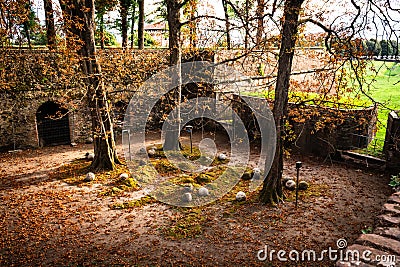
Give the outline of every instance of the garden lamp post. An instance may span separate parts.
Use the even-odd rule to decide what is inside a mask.
[[[186,131],[190,133],[190,149],[191,153],[193,153],[192,148],[192,136],[193,126],[189,125],[188,125],[186,126],[185,127]]]
[[[299,173],[300,169],[302,166],[302,162],[298,161],[296,163],[297,176],[296,181],[296,192],[295,207],[297,210],[298,200],[298,191],[299,177]]]

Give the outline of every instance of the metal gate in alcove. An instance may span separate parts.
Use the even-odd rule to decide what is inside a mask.
[[[36,114],[38,134],[39,138],[39,145],[43,146],[70,144],[71,141],[70,136],[69,120],[67,110],[60,107],[60,105],[53,102],[46,102],[39,108]]]

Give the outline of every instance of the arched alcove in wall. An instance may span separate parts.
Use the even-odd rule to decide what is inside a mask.
[[[36,113],[36,118],[37,126],[39,141],[39,145],[42,146],[69,144],[71,143],[69,121],[68,114],[68,110],[59,106],[61,105],[51,101],[48,101],[41,105],[38,109]]]

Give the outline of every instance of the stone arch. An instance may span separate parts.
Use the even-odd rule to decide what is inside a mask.
[[[71,143],[70,129],[69,120],[69,115],[68,110],[64,108],[59,104],[55,102],[51,101],[47,101],[40,106],[37,110],[36,115],[36,119],[39,142],[39,146],[46,146],[67,144]]]

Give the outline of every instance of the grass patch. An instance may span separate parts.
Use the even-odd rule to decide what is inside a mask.
[[[99,196],[113,196],[122,194],[126,192],[136,191],[140,189],[140,187],[135,179],[130,177],[130,178],[123,180],[120,179],[113,183],[109,184],[108,188],[99,193]]]
[[[152,161],[152,163],[157,172],[163,176],[168,175],[178,174],[181,172],[180,169],[166,159],[157,159],[156,161]]]
[[[313,202],[315,197],[326,196],[328,195],[330,191],[330,187],[326,184],[310,184],[309,188],[308,189],[303,191],[299,191],[298,195],[299,197],[298,199],[303,202]],[[295,191],[285,190],[285,193],[286,197],[285,201],[292,202],[296,201],[295,200]]]
[[[95,173],[96,179],[90,182],[84,181],[87,173],[91,171],[90,166],[91,162],[84,159],[76,159],[70,163],[62,166],[57,169],[49,174],[50,178],[61,180],[72,186],[76,186],[81,187],[94,184],[101,184],[106,187],[99,194],[99,196],[113,196],[121,194],[125,192],[136,191],[140,188],[137,182],[134,178],[130,177],[128,179],[122,180],[119,177],[121,173],[130,173],[126,165],[116,165],[116,169],[112,171],[103,171]]]
[[[55,170],[49,174],[49,177],[53,179],[62,180],[68,184],[71,185],[78,185],[85,184],[87,183],[83,181],[87,173],[90,172],[90,165],[91,163],[84,159],[76,159],[71,162],[71,163],[63,165]]]
[[[395,84],[400,81],[400,63],[389,62],[374,61],[370,63],[366,78],[367,85],[370,84],[370,85],[367,91],[368,95],[383,105],[379,107],[378,118],[379,121],[375,139],[370,144],[370,145],[366,151],[370,154],[375,151],[375,155],[379,156],[383,148],[386,130],[388,115],[391,109],[396,110],[400,109],[400,94],[399,92],[400,84]],[[362,96],[362,99],[367,99],[367,96]]]
[[[166,157],[165,153],[168,153],[168,156],[174,157],[174,155],[182,155],[186,158],[190,160],[196,160],[200,158],[201,156],[201,152],[198,147],[194,146],[193,145],[192,150],[191,150],[190,146],[182,146],[182,149],[179,151],[169,151],[165,152],[163,149],[163,145],[159,144],[155,146],[149,146],[147,149],[155,148],[155,152],[157,152],[153,155],[149,157],[154,158],[166,158]]]
[[[191,238],[195,238],[201,236],[203,232],[203,225],[206,221],[206,217],[202,213],[201,208],[192,208],[190,209],[183,209],[177,219],[172,220],[172,224],[168,226],[161,229],[162,233],[167,237],[174,240]]]

